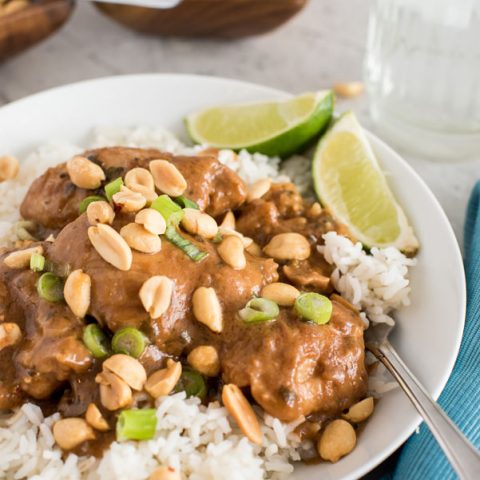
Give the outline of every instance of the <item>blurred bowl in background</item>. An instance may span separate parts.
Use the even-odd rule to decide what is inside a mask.
[[[44,39],[57,30],[66,22],[73,10],[75,1],[73,0],[0,0],[0,62],[21,52]]]
[[[96,3],[97,8],[116,21],[129,28],[146,34],[162,36],[237,38],[265,33],[276,28],[287,21],[302,9],[306,4],[308,0],[184,0],[177,6],[170,9],[161,9],[106,3]]]

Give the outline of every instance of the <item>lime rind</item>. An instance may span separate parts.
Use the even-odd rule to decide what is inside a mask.
[[[327,128],[330,122],[334,106],[334,96],[330,89],[313,93],[307,93],[297,97],[276,102],[258,102],[207,109],[190,115],[185,119],[186,128],[189,135],[195,143],[208,145],[215,148],[229,148],[237,151],[244,149],[252,153],[256,152],[271,156],[287,157],[304,149],[319,135]],[[270,131],[259,139],[255,131],[246,141],[238,142],[226,142],[217,138],[208,138],[199,131],[198,124],[207,118],[207,114],[213,112],[217,115],[215,129],[220,135],[228,129],[239,131],[250,128],[255,129],[256,122],[262,122],[258,131]],[[263,109],[264,115],[256,115],[255,110]],[[307,103],[311,103],[311,107],[305,108]]]
[[[320,201],[324,206],[328,207],[337,219],[348,227],[353,236],[368,248],[393,246],[406,253],[413,254],[418,250],[419,243],[413,231],[403,210],[398,203],[389,187],[387,182],[365,133],[352,112],[346,112],[335,121],[321,139],[315,152],[312,167],[312,172],[315,190]],[[396,237],[385,241],[374,240],[372,230],[368,233],[356,227],[351,220],[348,209],[345,204],[341,203],[338,196],[333,195],[330,189],[326,187],[323,180],[333,172],[322,171],[322,156],[325,152],[329,142],[340,132],[348,132],[355,136],[360,142],[361,146],[370,162],[371,174],[375,176],[376,187],[382,194],[386,205],[395,213],[386,220],[392,223],[395,219],[398,233]],[[359,208],[365,204],[359,203]],[[338,175],[337,171],[332,173]]]

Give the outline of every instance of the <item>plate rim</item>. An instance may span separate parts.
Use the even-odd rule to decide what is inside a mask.
[[[294,94],[277,88],[271,87],[253,82],[218,76],[182,73],[137,73],[133,74],[112,75],[87,79],[52,87],[26,96],[8,103],[0,107],[0,120],[3,115],[14,109],[44,96],[65,92],[72,88],[112,82],[126,82],[149,78],[154,79],[167,79],[174,80],[178,78],[194,81],[207,81],[240,86],[255,89],[259,92],[263,90],[267,94],[285,98],[293,97]],[[366,128],[362,127],[374,146],[378,143],[397,162],[413,176],[434,205],[448,233],[449,239],[457,247],[451,252],[462,271],[460,288],[462,293],[460,300],[458,316],[461,322],[460,327],[457,331],[452,356],[437,385],[433,390],[432,396],[436,401],[445,387],[456,363],[464,333],[467,302],[467,297],[465,273],[463,261],[459,244],[449,220],[440,203],[424,180],[402,156],[383,140]],[[361,466],[344,476],[343,480],[356,479],[366,474],[385,460],[409,438],[423,420],[418,413],[403,429],[403,434],[399,434],[395,441],[371,457]]]

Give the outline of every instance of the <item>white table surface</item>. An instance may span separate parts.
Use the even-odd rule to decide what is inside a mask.
[[[267,35],[235,41],[209,41],[151,38],[134,33],[114,23],[100,13],[85,0],[79,0],[76,11],[68,24],[60,32],[24,54],[0,65],[0,106],[9,102],[50,87],[91,78],[127,73],[156,72],[195,73],[230,77],[259,83],[293,92],[299,92],[329,87],[335,82],[361,79],[368,10],[368,0],[311,0],[307,8],[285,26]],[[473,184],[480,176],[480,151],[479,160],[455,164],[435,163],[420,159],[408,154],[403,155],[428,184],[444,208],[461,243],[466,203]],[[338,103],[338,110],[353,108],[365,126],[369,127],[368,98],[364,95],[352,101]]]

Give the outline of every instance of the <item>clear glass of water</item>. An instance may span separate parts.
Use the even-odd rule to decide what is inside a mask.
[[[460,160],[480,157],[480,0],[371,0],[371,5],[365,65],[365,79],[369,96],[372,117],[378,131],[399,148],[438,160]]]

